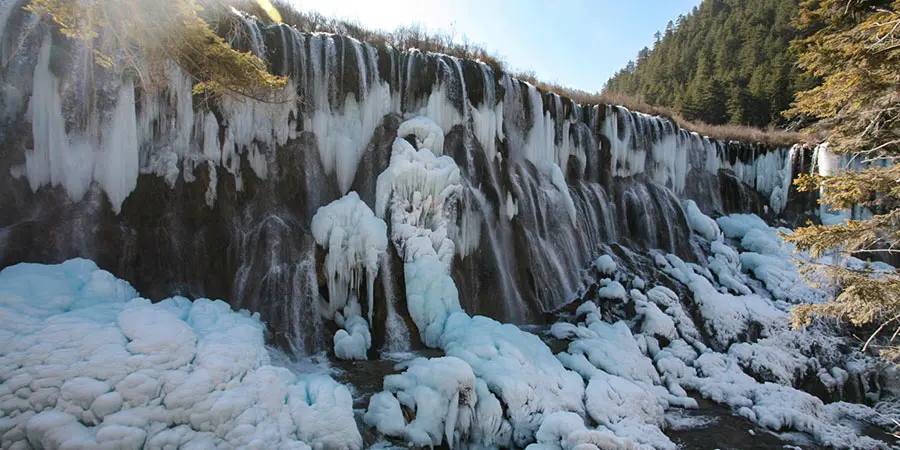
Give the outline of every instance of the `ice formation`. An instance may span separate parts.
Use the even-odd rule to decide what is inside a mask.
[[[707,240],[712,242],[717,240],[719,233],[719,229],[716,222],[701,212],[696,203],[692,200],[685,201],[685,210],[689,225],[693,231],[703,237]]]
[[[444,131],[432,120],[428,118],[419,116],[403,122],[398,128],[397,133],[397,137],[415,136],[417,148],[422,148],[431,150],[434,154],[439,156],[443,154],[444,140]]]
[[[585,391],[585,410],[598,427],[594,429],[586,428],[579,416],[558,414],[545,419],[533,448],[570,448],[588,435],[597,448],[621,448],[627,444],[639,448],[678,448],[663,432],[666,425],[662,411],[674,407],[697,407],[686,391],[695,391],[712,400],[730,406],[737,414],[774,431],[796,430],[810,434],[817,443],[842,448],[887,448],[884,443],[860,435],[855,420],[883,426],[890,420],[867,406],[837,402],[829,403],[793,387],[813,372],[831,392],[840,391],[850,378],[848,370],[858,371],[868,363],[847,361],[841,354],[841,339],[815,330],[788,330],[788,308],[796,303],[826,298],[823,292],[809,286],[791,270],[793,248],[782,242],[775,231],[754,215],[722,216],[717,223],[688,206],[690,218],[699,234],[714,236],[710,266],[719,265],[711,273],[671,255],[657,255],[656,264],[689,289],[706,332],[713,338],[713,349],[707,346],[683,302],[676,293],[662,286],[649,287],[641,282],[627,295],[597,296],[633,304],[636,316],[632,321],[605,322],[596,303],[584,302],[575,314],[584,321],[578,324],[559,322],[550,329],[556,339],[570,340],[568,351],[557,355],[566,367],[579,373],[589,382]],[[779,264],[773,272],[789,277],[795,288],[786,290],[782,278],[767,281],[768,272],[757,272],[757,266],[741,264],[746,255],[769,258],[768,264]],[[771,292],[775,301],[750,292],[749,275],[759,278]],[[748,337],[751,327],[764,338],[754,341]],[[614,281],[606,280],[600,283],[612,286]]]
[[[390,219],[392,240],[403,258],[408,309],[426,345],[441,348],[454,364],[459,361],[475,374],[478,383],[483,383],[477,398],[483,408],[474,408],[481,418],[471,430],[465,429],[465,423],[446,422],[447,430],[443,436],[470,435],[472,440],[486,446],[515,444],[524,446],[531,441],[543,415],[558,411],[582,411],[583,384],[577,375],[564,369],[538,337],[485,317],[472,317],[461,311],[457,289],[449,273],[454,243],[447,236],[446,227],[454,218],[445,206],[449,196],[459,191],[459,169],[450,157],[436,157],[427,149],[418,150],[399,138],[395,141],[390,166],[378,179],[377,211]],[[386,397],[380,396],[369,404],[373,423],[387,423],[387,429],[395,429],[396,419],[378,418],[380,410],[394,411]],[[428,433],[434,444],[439,444],[441,434]],[[498,400],[508,407],[504,415]],[[422,363],[421,367],[430,367],[433,363]],[[423,418],[422,424],[432,422]],[[405,433],[412,433],[407,426]],[[428,429],[435,430],[433,423]]]
[[[214,112],[192,101],[192,79],[173,63],[167,64],[164,90],[142,91],[137,106],[134,84],[115,75],[101,81],[119,95],[108,112],[85,107],[89,127],[67,131],[64,104],[82,102],[65,85],[79,80],[61,80],[49,70],[51,39],[46,35],[34,73],[29,112],[35,144],[24,167],[13,168],[13,172],[26,176],[33,191],[45,185],[61,185],[73,200],[80,200],[95,181],[108,196],[116,212],[135,188],[138,174],[157,174],[173,187],[179,178],[191,182],[194,168],[207,161],[234,177],[237,190],[243,188],[242,168],[246,163],[255,175],[264,179],[280,170],[273,165],[278,148],[300,138],[300,129],[311,132],[324,174],[333,177],[342,195],[351,189],[360,166],[384,117],[393,114],[412,119],[397,131],[400,138],[414,132],[419,138],[418,146],[442,155],[445,136],[456,126],[470,122],[473,133],[491,166],[503,161],[497,143],[505,141],[511,150],[510,165],[528,160],[555,188],[573,223],[578,212],[565,178],[570,171],[584,176],[592,169],[591,155],[600,149],[600,135],[610,139],[610,161],[601,161],[615,176],[626,177],[646,173],[650,179],[681,194],[692,170],[714,174],[721,168],[731,169],[738,178],[766,196],[775,213],[785,208],[791,175],[792,149],[739,148],[741,143],[719,142],[682,130],[672,121],[609,105],[582,105],[495,71],[486,64],[416,51],[384,51],[351,38],[324,34],[304,34],[287,25],[264,26],[254,18],[235,11],[239,32],[230,35],[231,42],[263,57],[278,73],[289,77],[288,84],[269,101],[224,97]],[[98,134],[90,129],[104,120],[109,112],[116,126],[101,127]],[[215,181],[211,180],[210,197],[216,197]],[[416,116],[429,117],[430,121],[418,123]],[[734,159],[735,151],[751,156]],[[3,21],[0,30],[15,29]],[[432,68],[425,74],[421,69],[426,62]]]
[[[313,218],[311,226],[312,233],[318,245],[326,249],[325,268],[328,277],[329,303],[328,317],[334,318],[344,329],[338,331],[334,338],[335,352],[341,359],[366,359],[366,352],[371,346],[371,336],[368,328],[374,313],[374,283],[378,273],[379,262],[387,247],[387,228],[385,222],[376,216],[354,191],[342,198],[320,208]],[[368,322],[360,317],[358,300],[363,279],[366,285]]]
[[[41,47],[33,80],[35,95],[31,97],[32,133],[35,139],[33,150],[26,155],[25,172],[33,191],[46,184],[62,186],[73,201],[80,201],[89,188],[92,180],[96,180],[108,197],[115,212],[119,211],[124,200],[136,186],[139,166],[138,155],[137,128],[134,104],[134,88],[130,81],[122,84],[109,122],[103,127],[101,136],[81,135],[71,136],[67,135],[60,94],[60,82],[51,70],[51,39],[48,33]]]
[[[394,141],[390,165],[377,179],[376,213],[391,222],[391,238],[403,259],[409,312],[418,327],[424,343],[436,347],[448,314],[461,310],[456,287],[449,275],[451,261],[455,253],[454,243],[448,236],[448,227],[453,219],[449,210],[449,198],[461,191],[459,170],[452,158],[445,156],[437,157],[427,148],[417,150],[405,140],[399,138]],[[416,120],[417,126],[408,128],[414,132],[426,133],[430,129],[425,118]],[[426,134],[416,138],[422,142],[429,140]]]
[[[324,375],[297,375],[286,369],[273,366],[264,343],[262,322],[246,311],[235,312],[224,302],[174,297],[153,304],[141,298],[131,286],[86,260],[71,260],[56,266],[21,264],[0,271],[0,435],[4,448],[158,448],[181,447],[333,448],[360,449],[363,443],[354,421],[350,391]]]
[[[364,420],[384,434],[399,437],[416,446],[423,447],[438,446],[446,439],[451,448],[459,448],[461,444],[467,443],[476,416],[477,400],[474,374],[468,364],[454,356],[429,359],[420,358],[407,363],[407,370],[401,374],[387,376],[384,381],[385,392],[376,394],[372,399]],[[415,413],[415,419],[407,424],[400,408],[401,404]]]

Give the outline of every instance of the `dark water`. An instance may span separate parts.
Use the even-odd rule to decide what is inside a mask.
[[[377,445],[377,448],[408,448],[402,441],[387,441],[374,430],[364,424],[363,418],[371,396],[383,390],[384,377],[391,374],[401,373],[404,369],[402,363],[411,359],[421,357],[431,358],[442,356],[442,351],[427,349],[399,354],[382,354],[380,359],[364,361],[345,361],[334,358],[330,358],[329,364],[333,370],[331,374],[334,379],[347,386],[352,390],[354,402],[353,407],[360,433],[363,437],[365,448],[369,448]]]

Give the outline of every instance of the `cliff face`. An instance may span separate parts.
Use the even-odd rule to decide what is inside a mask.
[[[318,306],[326,292],[309,223],[318,208],[353,190],[374,208],[377,176],[386,169],[400,122],[422,115],[441,127],[428,137],[433,151],[451,156],[459,167],[465,188],[454,198],[450,238],[457,244],[451,270],[465,311],[516,323],[540,321],[543,314],[565,305],[581,283],[581,269],[611,244],[634,251],[657,247],[691,260],[695,254],[681,201],[693,198],[708,215],[750,211],[772,218],[787,209],[794,150],[711,140],[682,130],[670,120],[637,113],[612,105],[580,105],[515,79],[484,64],[435,54],[373,47],[342,36],[300,33],[286,26],[263,27],[250,17],[235,18],[241,36],[232,43],[265,58],[273,72],[289,76],[288,87],[269,104],[249,99],[208,102],[191,94],[192,81],[175,66],[169,67],[167,85],[154,93],[137,88],[126,75],[86,70],[86,52],[50,32],[48,27],[13,4],[1,12],[0,75],[4,81],[0,122],[0,268],[24,261],[53,263],[77,256],[89,257],[152,298],[178,292],[191,297],[225,298],[234,306],[260,312],[279,343],[302,352],[321,348],[324,342]],[[404,296],[396,279],[377,283],[375,339],[385,318],[377,306]],[[395,254],[382,273],[402,274]]]

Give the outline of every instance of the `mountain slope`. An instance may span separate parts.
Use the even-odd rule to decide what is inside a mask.
[[[810,87],[813,80],[801,74],[794,64],[796,59],[789,49],[789,43],[800,35],[791,23],[798,10],[798,0],[705,0],[691,12],[669,23],[664,33],[657,33],[657,39],[652,49],[644,48],[637,57],[608,81],[605,91],[636,96],[651,104],[673,108],[689,120],[697,120],[712,124],[730,123],[763,127],[781,122],[780,112],[788,108],[796,92]]]

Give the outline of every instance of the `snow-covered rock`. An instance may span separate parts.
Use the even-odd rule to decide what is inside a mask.
[[[154,304],[139,297],[135,290],[87,260],[71,260],[59,265],[18,264],[0,271],[0,434],[3,448],[142,448],[186,447],[329,448],[360,449],[363,443],[354,421],[350,391],[327,376],[299,375],[271,364],[258,315],[232,310],[225,302],[175,297]]]

